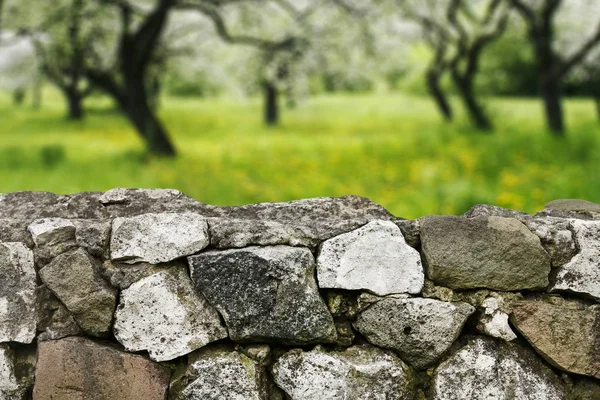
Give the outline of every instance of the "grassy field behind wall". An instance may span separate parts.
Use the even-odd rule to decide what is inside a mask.
[[[473,204],[484,202],[531,212],[541,209],[545,202],[557,198],[581,198],[600,202],[600,124],[596,118],[592,102],[587,100],[570,100],[566,102],[569,130],[566,140],[552,138],[544,129],[540,103],[534,99],[491,99],[486,102],[497,127],[495,135],[486,135],[472,130],[462,118],[450,125],[443,123],[428,99],[397,94],[375,95],[331,95],[312,98],[292,110],[284,110],[281,127],[267,128],[262,125],[260,101],[165,98],[160,113],[181,155],[174,160],[150,159],[144,155],[143,145],[129,125],[105,99],[95,98],[88,101],[89,116],[83,122],[68,122],[64,117],[64,107],[57,93],[45,92],[43,107],[33,113],[29,105],[14,107],[8,94],[0,94],[0,192],[23,190],[42,190],[63,193],[119,187],[165,187],[176,188],[205,203],[231,205],[322,196],[363,195],[379,203],[396,215],[411,218],[429,214],[463,213]]]

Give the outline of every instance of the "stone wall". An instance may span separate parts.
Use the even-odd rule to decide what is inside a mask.
[[[61,196],[48,193],[12,193],[0,196],[0,399],[317,399],[600,399],[600,205],[582,201],[555,200],[535,216],[493,206],[477,205],[463,216],[432,216],[414,220],[397,219],[380,206],[362,197],[325,198],[238,207],[218,207],[201,204],[174,190],[117,190]]]

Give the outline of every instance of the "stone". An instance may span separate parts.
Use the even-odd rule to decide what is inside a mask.
[[[0,230],[0,242],[23,242],[27,248],[33,248],[34,244],[30,233],[27,228],[32,221],[27,219],[0,218],[0,226],[3,226]]]
[[[103,336],[110,331],[113,315],[116,305],[116,291],[101,277],[100,264],[82,249],[76,249],[60,255],[53,259],[53,261],[39,271],[40,278],[44,283],[65,306],[71,312],[81,329],[86,333],[93,336]]]
[[[571,220],[571,224],[578,247],[579,251],[570,261],[559,268],[553,283],[551,287],[551,291],[564,291],[578,294],[590,297],[600,302],[600,221]]]
[[[546,204],[545,209],[536,214],[536,216],[545,217],[549,217],[572,218],[588,220],[600,220],[600,204],[599,204],[584,200],[572,199],[561,199],[552,201]]]
[[[152,264],[167,262],[182,257],[196,253],[205,248],[209,243],[207,222],[201,215],[186,213],[181,214],[169,213],[161,214],[146,214],[129,218],[116,218],[113,222],[110,249],[111,260],[129,263],[146,262]]]
[[[38,336],[38,341],[51,340],[60,339],[69,336],[79,335],[81,331],[77,323],[72,315],[67,309],[45,285],[39,285],[36,290],[37,331],[42,332]]]
[[[33,254],[23,243],[12,243],[0,243],[0,342],[11,342],[30,343],[34,340],[36,332],[36,316],[35,303],[36,277]]]
[[[235,341],[273,341],[286,344],[304,344],[330,342],[336,339],[336,332],[332,317],[319,293],[314,277],[315,261],[309,249],[282,246],[252,247],[220,251],[208,251],[188,258],[192,278],[198,291],[205,295],[208,301],[216,307],[226,322],[231,339]]]
[[[426,258],[428,278],[436,284],[454,289],[468,289],[485,288],[497,290],[541,289],[547,287],[550,268],[550,257],[541,245],[539,238],[530,232],[524,224],[515,219],[492,216],[469,218],[450,216],[433,216],[421,218],[421,229],[422,250]]]
[[[343,351],[326,351],[319,347],[309,352],[304,352],[299,349],[291,350],[279,358],[272,368],[272,374],[276,384],[287,394],[291,400],[383,399],[392,400],[409,399],[413,397],[412,371],[400,359],[391,353],[374,347],[364,345],[351,347]]]
[[[572,308],[564,305],[557,305],[542,301],[524,301],[519,304],[514,305],[511,320],[514,326],[536,350],[543,357],[551,364],[565,371],[578,374],[591,376],[600,379],[600,328],[600,306]]]
[[[89,219],[75,219],[71,221],[76,228],[75,235],[76,245],[84,249],[90,254],[97,257],[104,257],[108,249],[111,230],[111,221],[107,220]]]
[[[458,337],[468,317],[474,312],[475,308],[465,303],[458,302],[454,303],[444,302],[432,299],[393,297],[378,298],[374,296],[362,295],[359,299],[359,304],[363,304],[362,309],[353,326],[371,343],[377,346],[395,350],[403,360],[420,369],[430,365],[441,357],[450,347]]]
[[[117,262],[113,262],[109,260],[105,261],[102,265],[102,275],[112,286],[121,289],[126,289],[139,280],[150,276],[162,271],[168,270],[172,268],[188,268],[187,263],[182,258],[168,263],[154,264],[145,263],[127,264]]]
[[[480,332],[492,337],[495,337],[507,341],[511,341],[517,338],[516,334],[514,333],[509,324],[509,317],[507,313],[501,311],[500,306],[501,298],[487,297],[483,303],[483,311],[477,323],[476,327]]]
[[[218,400],[222,399],[233,400],[264,400],[271,399],[270,395],[273,389],[269,385],[266,369],[259,363],[240,352],[219,347],[203,349],[189,356],[187,369],[181,377],[175,379],[171,386],[171,394],[174,400]]]
[[[458,350],[436,368],[433,374],[432,382],[433,400],[491,399],[500,400],[508,399],[531,400],[562,400],[566,398],[567,394],[558,377],[547,367],[530,351],[517,345],[476,337],[465,346]]]
[[[227,337],[227,331],[222,325],[219,315],[203,296],[196,293],[185,269],[179,268],[171,268],[140,280],[121,292],[120,302],[115,315],[114,331],[116,339],[129,351],[148,351],[151,359],[158,361],[167,361],[189,353],[213,341]]]
[[[75,247],[76,243],[75,234],[76,230],[74,225],[70,220],[61,218],[47,218],[33,221],[27,228],[30,233],[35,244],[34,250],[35,262],[38,268],[43,266],[50,262],[53,258]]]
[[[579,379],[573,386],[571,390],[571,400],[600,400],[600,381],[596,380],[586,379]]]
[[[407,245],[399,228],[392,221],[372,221],[366,225],[351,232],[340,235],[326,241],[321,245],[317,261],[317,274],[320,288],[332,288],[350,290],[366,290],[379,295],[386,295],[396,293],[406,293],[417,294],[422,290],[424,281],[424,274],[419,253],[413,248]]]
[[[146,197],[147,199],[167,201],[181,197],[183,195],[180,191],[173,189],[137,189],[115,188],[103,193],[98,199],[101,204],[105,205],[129,203],[133,200],[138,200],[140,196]]]
[[[35,383],[33,391],[33,400],[58,399],[84,399],[97,400],[108,399],[131,400],[164,400],[167,396],[170,374],[170,370],[139,355],[129,354],[85,338],[65,338],[65,339],[41,342],[39,346]]]
[[[211,247],[219,249],[241,248],[251,246],[261,246],[284,245],[315,248],[323,241],[343,233],[349,232],[367,223],[367,219],[331,220],[318,220],[301,223],[290,221],[252,220],[223,218],[208,218]]]
[[[526,221],[534,217],[526,213],[514,210],[492,205],[480,204],[476,204],[463,215],[468,218],[482,217],[497,216],[495,217],[513,218],[517,219],[521,221]]]
[[[420,248],[421,244],[420,235],[420,220],[408,220],[398,219],[393,222],[400,228],[400,229],[405,240],[407,244],[414,248]]]
[[[576,253],[577,250],[571,229],[572,229],[569,220],[559,218],[548,217],[544,218],[539,218],[531,219],[525,222],[529,229],[540,238],[542,246],[549,254],[551,258],[552,267],[558,267],[570,261]]]
[[[4,400],[23,399],[24,397],[24,391],[17,378],[15,372],[15,362],[14,355],[8,345],[4,344],[0,344],[0,399]]]

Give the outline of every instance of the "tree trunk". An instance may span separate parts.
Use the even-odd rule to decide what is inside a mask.
[[[561,97],[561,93],[558,78],[554,78],[551,74],[545,73],[547,74],[542,75],[540,81],[540,92],[543,100],[545,113],[547,124],[552,134],[559,137],[563,137],[565,134],[565,130]]]
[[[475,126],[478,129],[485,132],[491,132],[493,128],[491,121],[483,108],[478,102],[475,96],[471,80],[454,76],[454,80],[463,103],[472,122]]]
[[[68,112],[68,119],[74,121],[83,119],[84,113],[82,103],[82,98],[77,92],[66,91],[65,96],[67,100]]]
[[[427,83],[428,89],[430,93],[433,97],[436,104],[444,119],[448,122],[452,121],[453,117],[453,112],[449,102],[440,84],[440,76],[438,72],[434,70],[429,70],[427,73]]]
[[[127,96],[122,102],[121,107],[128,118],[136,128],[138,132],[146,142],[149,152],[158,155],[171,157],[176,155],[176,150],[171,142],[165,129],[155,114],[150,105],[144,88],[143,81],[127,84]]]
[[[274,84],[270,82],[264,82],[264,93],[265,97],[264,108],[264,113],[265,123],[270,126],[278,125],[279,121],[279,110],[278,95],[278,91]]]

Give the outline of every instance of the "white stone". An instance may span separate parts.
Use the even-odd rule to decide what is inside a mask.
[[[489,298],[485,299],[482,305],[484,309],[477,325],[477,328],[482,332],[489,336],[499,338],[507,341],[511,341],[517,338],[517,336],[511,328],[508,322],[508,315],[500,310],[499,299],[490,296]]]
[[[283,355],[274,365],[272,370],[275,383],[293,400],[327,400],[350,399],[384,399],[391,400],[413,398],[413,388],[410,379],[410,369],[397,357],[389,352],[370,346],[355,346],[342,351],[326,352],[319,348],[309,352],[303,352],[299,350],[293,350]]]
[[[172,268],[140,280],[122,291],[119,305],[115,314],[114,332],[117,339],[128,351],[138,351],[147,350],[154,361],[167,361],[189,353],[213,341],[227,337],[227,331],[223,326],[217,311],[200,295],[195,292],[185,270],[181,268]]]
[[[0,243],[0,342],[11,342],[30,343],[34,340],[36,332],[36,314],[35,305],[36,273],[34,267],[33,252],[22,243],[8,243]]]
[[[317,261],[318,280],[320,288],[333,288],[351,290],[367,290],[379,295],[384,295],[396,293],[404,293],[419,294],[424,284],[424,274],[419,252],[407,244],[400,229],[393,222],[377,220],[370,223],[349,233],[342,234],[326,241],[322,244]]]
[[[8,346],[0,344],[0,400],[7,400],[18,399],[21,391],[20,385],[19,385],[14,372],[14,361]]]
[[[105,204],[117,204],[126,202],[132,193],[138,193],[142,192],[150,199],[167,199],[181,196],[181,192],[174,189],[136,189],[116,188],[108,191],[102,194],[99,199],[100,203]]]
[[[70,220],[61,218],[47,218],[33,221],[28,227],[28,229],[36,246],[41,246],[49,244],[57,244],[71,240],[75,240],[75,225]]]
[[[564,400],[566,394],[559,378],[534,355],[531,351],[512,344],[481,338],[476,338],[439,365],[434,372],[432,384],[434,393],[433,400],[456,400],[469,399],[502,400],[510,399],[529,400]]]
[[[584,294],[600,301],[600,221],[592,221],[571,219],[571,226],[575,235],[575,240],[578,244],[579,252],[567,263],[559,268],[554,284],[551,288],[551,291],[566,291]]]
[[[200,215],[189,213],[162,213],[158,214],[150,213],[128,218],[117,218],[113,221],[110,248],[112,261],[119,261],[127,263],[146,262],[153,264],[167,262],[178,258],[196,253],[205,248],[209,244],[208,225],[205,219]]]

